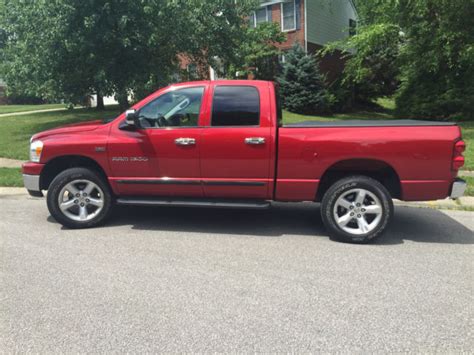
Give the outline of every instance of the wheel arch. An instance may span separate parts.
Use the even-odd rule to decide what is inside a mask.
[[[353,175],[360,175],[370,177],[380,182],[389,192],[392,198],[401,198],[401,185],[399,176],[393,166],[382,160],[367,158],[363,158],[361,159],[348,159],[339,161],[328,167],[321,177],[316,195],[316,201],[321,201],[324,195],[331,185],[338,180]]]
[[[40,177],[40,188],[43,190],[48,190],[49,187],[54,178],[60,173],[70,168],[81,167],[88,168],[96,172],[100,176],[104,178],[104,182],[109,183],[105,171],[101,165],[95,160],[89,157],[80,155],[67,155],[54,158],[46,163],[45,167],[42,170]]]

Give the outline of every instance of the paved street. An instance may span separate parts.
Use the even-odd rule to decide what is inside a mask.
[[[282,352],[335,351],[356,352],[447,352],[474,351],[473,270],[474,212],[453,212],[397,206],[395,219],[388,233],[374,245],[353,245],[334,242],[327,237],[322,226],[317,205],[279,204],[267,211],[217,210],[173,208],[119,208],[105,227],[87,230],[65,230],[50,217],[44,201],[20,196],[0,196],[1,280],[1,330],[0,347],[6,352],[140,352],[149,351],[226,352],[233,351]]]

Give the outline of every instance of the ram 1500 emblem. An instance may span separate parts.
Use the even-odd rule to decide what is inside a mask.
[[[149,160],[149,158],[147,157],[137,156],[139,157],[112,157],[112,162],[145,162]]]

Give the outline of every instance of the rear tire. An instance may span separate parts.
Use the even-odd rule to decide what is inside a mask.
[[[95,227],[100,224],[108,217],[112,205],[113,197],[107,182],[95,172],[86,168],[72,168],[59,173],[50,184],[47,195],[47,206],[52,216],[61,224],[66,227],[74,229]]]
[[[393,203],[390,194],[384,186],[376,180],[365,176],[352,176],[340,180],[334,183],[324,195],[321,205],[321,214],[323,222],[331,237],[340,241],[360,244],[367,243],[378,237],[385,231],[393,216]]]

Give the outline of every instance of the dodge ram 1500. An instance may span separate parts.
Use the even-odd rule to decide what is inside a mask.
[[[114,204],[155,206],[162,205],[244,208],[267,208],[272,201],[320,201],[322,219],[330,235],[340,240],[359,243],[368,242],[381,234],[387,227],[393,215],[393,198],[409,201],[439,199],[448,197],[457,198],[463,194],[466,184],[456,176],[464,161],[463,152],[465,148],[460,129],[455,123],[406,120],[372,121],[308,122],[283,125],[277,87],[270,81],[199,81],[168,86],[149,96],[110,122],[93,121],[54,129],[36,134],[31,138],[30,161],[23,165],[24,183],[31,195],[40,196],[47,189],[47,206],[52,216],[63,225],[72,228],[94,227],[105,220]]]

